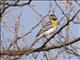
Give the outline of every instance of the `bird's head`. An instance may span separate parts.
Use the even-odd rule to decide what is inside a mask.
[[[56,16],[53,14],[52,13],[49,17],[50,20],[57,20]]]

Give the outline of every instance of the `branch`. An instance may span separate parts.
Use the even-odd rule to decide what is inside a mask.
[[[19,56],[27,54],[25,55],[27,55],[31,53],[43,51],[47,51],[52,49],[56,49],[66,46],[70,45],[79,41],[80,41],[80,37],[77,38],[67,43],[63,43],[59,45],[53,46],[43,47],[45,48],[40,49],[36,48],[38,49],[34,49],[26,50],[28,49],[23,50],[25,49],[15,51],[15,50],[2,51],[0,52],[0,56],[4,55],[13,56],[19,55]]]
[[[30,0],[26,3],[20,4],[16,4],[20,1],[19,0],[13,4],[5,3],[1,2],[1,4],[4,4],[10,6],[22,6],[29,5],[30,4],[32,0]]]
[[[7,9],[10,7],[15,6],[13,7],[17,6],[21,6],[20,7],[27,5],[29,5],[30,4],[32,0],[30,0],[26,3],[20,4],[16,4],[20,1],[18,0],[19,1],[15,2],[15,4],[3,3],[5,2],[0,2],[0,4],[4,4],[8,6],[4,7],[5,8],[1,11],[3,12],[0,12],[1,17],[0,15],[1,18],[2,16],[2,15],[6,10]]]

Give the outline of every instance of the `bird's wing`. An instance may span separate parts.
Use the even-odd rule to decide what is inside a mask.
[[[48,30],[52,27],[54,26],[52,24],[48,24],[46,25],[37,33],[36,37],[40,35],[42,33]]]

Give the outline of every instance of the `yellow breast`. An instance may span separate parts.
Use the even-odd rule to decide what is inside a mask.
[[[53,26],[57,26],[59,22],[57,21],[59,20],[53,20],[51,21],[53,25]]]

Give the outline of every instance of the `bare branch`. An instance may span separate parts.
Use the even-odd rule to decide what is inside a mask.
[[[11,56],[20,55],[29,54],[34,52],[47,51],[52,49],[56,49],[66,46],[70,45],[79,41],[80,41],[80,37],[77,38],[67,43],[65,43],[55,46],[50,46],[42,48],[33,49],[27,50],[28,49],[22,50],[24,49],[16,51],[14,50],[2,51],[0,53],[1,57],[3,55],[7,55]]]
[[[10,7],[15,6],[13,7],[17,6],[21,7],[27,5],[29,5],[30,4],[32,0],[30,0],[26,3],[21,4],[17,4],[19,1],[20,0],[18,0],[14,3],[16,4],[11,4],[5,2],[4,4],[4,2],[0,2],[0,4],[8,5],[5,7],[4,8],[2,11],[1,13],[0,11],[0,17],[2,17],[2,15],[6,10],[7,9]]]

